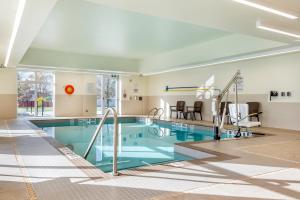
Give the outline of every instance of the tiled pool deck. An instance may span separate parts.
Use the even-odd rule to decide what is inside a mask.
[[[88,163],[73,155],[64,147],[58,144],[53,140],[45,138],[40,130],[36,130],[25,120],[1,120],[0,125],[0,200],[34,199],[65,200],[106,199],[130,200],[155,199],[179,200],[196,199],[229,199],[233,200],[268,199],[300,199],[300,131],[296,131],[267,128],[258,128],[254,130],[261,133],[269,134],[269,136],[216,142],[189,143],[184,146],[214,155],[214,157],[163,165],[149,166],[131,170],[122,171],[122,175],[118,177],[112,177],[101,172]],[[184,120],[183,122],[211,126],[210,122]]]

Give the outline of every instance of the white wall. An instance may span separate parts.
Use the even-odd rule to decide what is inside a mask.
[[[56,72],[55,75],[55,116],[96,116],[96,75],[92,74],[63,72]],[[64,90],[66,85],[70,84],[74,86],[75,90],[74,95],[67,95]]]
[[[213,77],[214,81],[214,85],[218,88],[222,89],[239,68],[244,78],[244,90],[240,92],[240,102],[257,101],[261,103],[261,109],[263,112],[263,126],[300,130],[300,120],[299,116],[300,110],[300,53],[296,53],[278,56],[238,62],[213,66],[202,68],[180,71],[150,76],[147,79],[147,88],[149,99],[148,107],[160,106],[161,102],[164,102],[164,105],[175,105],[177,100],[185,100],[188,105],[192,105],[195,100],[197,100],[195,92],[164,92],[165,86],[202,86],[208,80]],[[292,97],[279,97],[270,103],[268,94],[270,90],[285,91],[292,91]],[[211,106],[209,100],[205,100],[204,111],[204,120],[211,120]]]
[[[244,90],[240,93],[245,94],[268,94],[270,90],[287,91],[291,91],[293,94],[291,98],[281,98],[277,101],[300,102],[300,53],[294,53],[296,54],[291,54],[245,61],[219,65],[195,69],[166,73],[152,76],[148,76],[147,84],[148,94],[149,96],[154,95],[191,95],[195,94],[194,92],[176,93],[172,92],[168,93],[164,92],[165,86],[201,86],[212,77],[214,77],[214,85],[221,90],[239,68],[244,79]]]
[[[0,68],[0,119],[3,118],[16,118],[17,112],[17,85],[16,78],[17,80],[16,73],[16,69],[14,68]]]

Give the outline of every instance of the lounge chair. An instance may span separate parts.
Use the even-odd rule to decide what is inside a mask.
[[[202,108],[203,102],[201,101],[195,101],[194,104],[194,106],[187,106],[187,111],[190,111],[191,110],[193,114],[193,118],[196,119],[196,113],[199,113],[200,114],[200,118],[202,121]]]
[[[247,133],[248,132],[248,128],[261,126],[261,123],[259,122],[255,122],[249,121],[249,117],[260,114],[262,113],[253,113],[249,114],[249,105],[247,104],[237,104],[237,106],[236,108],[236,104],[229,104],[229,113],[231,121],[233,124],[233,125],[238,127],[238,132],[236,136],[236,137],[240,137],[241,131],[240,133],[241,128],[246,128]],[[238,117],[237,119],[237,115],[238,113]],[[238,112],[237,110],[238,107]]]
[[[170,106],[170,118],[172,117],[172,113],[175,112],[176,112],[176,117],[178,120],[178,115],[179,113],[179,117],[180,119],[182,114],[183,115],[185,108],[185,101],[177,101],[176,106]]]

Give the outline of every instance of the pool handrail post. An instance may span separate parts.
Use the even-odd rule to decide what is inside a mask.
[[[150,118],[150,115],[153,110],[154,112],[152,116],[152,119],[155,119],[156,116],[158,115],[158,117],[159,121],[161,118],[161,117],[164,113],[164,109],[163,108],[159,108],[155,107],[153,108],[148,112],[148,116],[146,117]],[[159,113],[159,115],[158,114],[159,112],[161,110],[162,111],[160,115]]]
[[[113,170],[112,175],[115,176],[119,175],[117,168],[118,156],[118,135],[119,131],[118,130],[118,115],[115,109],[111,107],[109,107],[103,116],[95,132],[94,133],[92,138],[84,155],[85,160],[86,159],[96,139],[102,128],[104,123],[107,118],[109,113],[112,112],[113,112],[114,120],[114,127],[113,146]]]

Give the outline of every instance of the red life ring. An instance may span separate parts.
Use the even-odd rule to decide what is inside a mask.
[[[72,95],[75,91],[74,86],[72,85],[66,85],[65,88],[65,93],[69,95]]]

